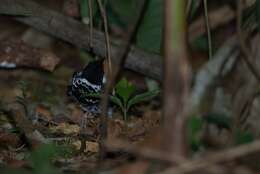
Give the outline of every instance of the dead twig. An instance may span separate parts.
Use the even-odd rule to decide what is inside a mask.
[[[182,164],[179,166],[170,168],[165,171],[164,171],[159,174],[173,174],[171,173],[177,174],[181,174],[186,173],[193,172],[197,171],[201,169],[205,169],[209,166],[213,164],[220,163],[228,162],[249,155],[260,151],[260,140],[256,140],[258,141],[252,142],[253,143],[243,145],[219,152],[213,154],[207,157],[203,157],[199,159],[190,161]]]
[[[113,152],[117,151],[121,151],[132,154],[138,157],[151,160],[157,160],[163,162],[174,164],[181,164],[185,159],[181,157],[177,156],[173,158],[168,155],[168,153],[161,151],[157,149],[153,148],[142,147],[131,144],[127,142],[119,141],[114,140],[113,143],[105,143],[105,145],[108,150],[109,151]]]
[[[93,11],[92,0],[88,0],[89,15],[89,25],[90,27],[89,32],[90,44],[90,48],[94,47],[93,46]]]
[[[217,9],[212,9],[212,10],[208,12],[208,19],[210,22],[210,29],[213,30],[218,27],[227,24],[233,20],[235,19],[235,13],[231,8],[227,6],[224,6]],[[189,37],[189,41],[191,41],[195,39],[206,32],[207,32],[207,28],[205,26],[205,15],[198,18],[198,19],[189,25],[189,31],[188,29]],[[196,0],[197,3],[201,1]]]
[[[253,57],[250,50],[249,49],[246,45],[245,42],[245,36],[243,35],[242,26],[242,14],[243,4],[243,0],[238,0],[237,3],[237,32],[240,46],[242,54],[244,55],[240,56],[244,61],[249,70],[250,70],[256,79],[260,82],[260,75],[258,70],[254,65],[254,63],[252,63]]]
[[[208,40],[208,46],[209,52],[208,50],[209,59],[212,59],[212,44],[211,33],[209,21],[208,10],[207,0],[203,0],[204,10],[204,17],[206,25],[206,28]]]
[[[106,143],[106,147],[108,150],[109,151],[113,152],[118,151],[122,152],[122,151],[136,156],[137,157],[144,159],[155,161],[158,161],[164,163],[170,164],[174,166],[176,165],[177,166],[183,165],[185,163],[190,163],[191,161],[187,159],[180,156],[175,156],[173,157],[171,156],[166,152],[152,148],[151,148],[136,146],[127,142],[119,141],[115,141],[114,139],[113,143]],[[218,168],[220,167],[215,164],[213,163],[214,164],[209,164],[210,167]],[[208,170],[208,169],[209,168],[205,169]]]

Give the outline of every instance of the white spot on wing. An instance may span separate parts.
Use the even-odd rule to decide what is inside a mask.
[[[99,92],[101,90],[101,86],[100,85],[96,85],[91,83],[87,80],[83,78],[78,78],[80,79],[77,79],[75,83],[81,84],[82,85],[86,87],[88,87],[89,86],[95,90],[95,92]]]

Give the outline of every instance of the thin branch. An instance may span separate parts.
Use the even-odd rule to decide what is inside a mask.
[[[237,32],[240,46],[243,56],[241,56],[245,62],[248,68],[252,73],[256,79],[260,82],[260,75],[257,69],[253,63],[251,62],[253,59],[253,55],[252,55],[250,50],[249,49],[246,45],[245,42],[245,38],[243,34],[242,28],[242,14],[243,4],[243,0],[238,0],[237,3]]]
[[[15,105],[11,107],[10,110],[1,109],[0,111],[4,113],[5,114],[7,119],[9,122],[14,128],[15,129],[19,131],[19,136],[21,140],[26,146],[29,150],[32,150],[33,146],[32,142],[29,136],[33,131],[33,126],[30,121],[26,117],[24,108],[18,104]]]
[[[106,117],[108,106],[109,94],[110,94],[117,78],[126,61],[127,58],[130,50],[131,50],[131,44],[134,40],[137,33],[139,27],[143,18],[148,5],[148,1],[147,0],[143,0],[141,5],[141,9],[138,12],[138,14],[134,23],[134,26],[132,30],[129,30],[128,36],[126,42],[126,43],[121,50],[117,54],[118,61],[116,65],[113,72],[108,74],[108,81],[105,87],[104,93],[101,102],[102,113],[101,114],[101,126],[100,130],[101,134],[101,138],[100,147],[101,145],[100,156],[102,158],[104,158],[105,152],[105,142],[107,135],[107,115]]]
[[[89,22],[90,26],[89,34],[90,42],[90,48],[94,47],[93,46],[93,9],[92,0],[88,0],[89,15],[90,24]]]
[[[210,29],[212,30],[218,27],[223,26],[229,23],[233,20],[234,20],[236,15],[234,11],[227,6],[223,6],[217,9],[212,9],[212,10],[208,12],[208,19],[210,22]],[[191,42],[200,36],[207,32],[207,27],[205,27],[205,15],[201,16],[196,20],[190,24],[188,30],[189,38],[188,38],[190,42]],[[201,2],[197,0],[196,0],[195,2]]]
[[[186,10],[185,14],[186,12],[186,16],[188,16],[192,7],[193,0],[187,0]]]
[[[104,25],[105,38],[106,42],[106,57],[108,61],[108,74],[112,73],[112,69],[111,56],[111,51],[110,40],[109,36],[108,25],[106,11],[103,5],[102,4],[101,0],[97,0],[98,4],[100,10]]]
[[[209,21],[208,10],[207,0],[203,0],[204,8],[204,16],[206,17],[204,17],[206,25],[207,32],[208,44],[209,54],[208,52],[209,56],[209,59],[212,59],[212,41],[210,27]]]

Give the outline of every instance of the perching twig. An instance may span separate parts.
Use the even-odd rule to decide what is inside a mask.
[[[208,11],[207,4],[207,0],[203,0],[204,8],[204,13],[207,32],[208,43],[209,55],[209,59],[212,59],[212,43],[211,34],[209,20]]]
[[[246,45],[245,42],[245,38],[243,34],[241,26],[242,24],[242,14],[243,4],[243,0],[238,0],[237,3],[237,30],[239,42],[241,50],[243,54],[243,56],[241,56],[245,62],[248,68],[259,82],[260,82],[260,76],[259,72],[252,62],[253,58],[253,57],[249,49]]]

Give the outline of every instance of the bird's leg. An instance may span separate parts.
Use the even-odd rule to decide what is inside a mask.
[[[84,114],[83,114],[81,119],[80,122],[80,127],[81,129],[85,129],[87,126],[87,121],[89,113],[90,112],[84,112]]]
[[[83,129],[87,128],[88,119],[90,119],[90,122],[93,117],[94,119],[94,115],[90,112],[84,112],[84,113],[80,121],[80,128]]]

